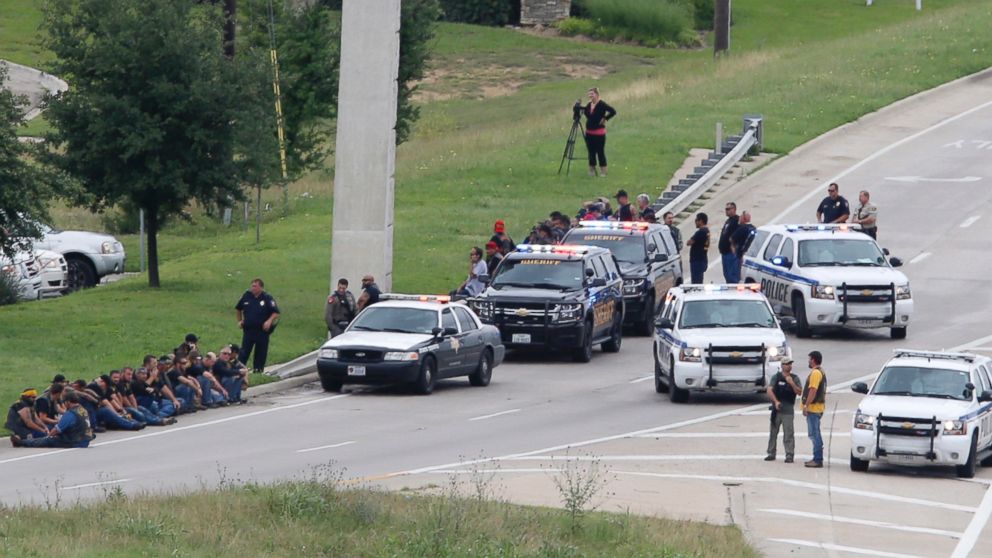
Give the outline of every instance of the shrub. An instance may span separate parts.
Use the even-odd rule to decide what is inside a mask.
[[[583,35],[591,37],[595,36],[597,32],[597,27],[596,23],[590,20],[576,17],[570,17],[556,23],[556,26],[562,35],[570,36]]]
[[[652,44],[663,44],[669,42],[678,42],[685,37],[683,32],[692,27],[692,7],[681,0],[583,0],[583,8],[600,27],[622,38]]]
[[[713,30],[714,22],[714,0],[688,0],[693,9],[694,21],[694,28],[698,30]]]
[[[9,305],[17,303],[22,289],[20,284],[16,277],[10,274],[0,271],[0,306]]]
[[[504,25],[519,18],[519,0],[441,0],[445,21],[498,26]],[[517,13],[513,14],[515,5]]]

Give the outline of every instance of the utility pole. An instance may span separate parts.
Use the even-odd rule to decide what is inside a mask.
[[[715,33],[714,42],[714,57],[730,51],[731,0],[716,0],[714,7],[714,29]]]

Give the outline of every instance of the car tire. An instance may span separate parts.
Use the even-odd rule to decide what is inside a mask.
[[[586,321],[583,333],[583,337],[582,346],[574,351],[573,359],[577,362],[586,363],[591,362],[593,350],[593,323],[590,321]]]
[[[470,385],[478,387],[484,387],[489,385],[492,377],[492,363],[493,359],[491,351],[487,348],[483,353],[479,363],[475,371],[469,375]]]
[[[68,291],[76,291],[81,289],[94,287],[97,283],[96,271],[92,263],[80,256],[70,256],[66,258],[67,263]]]
[[[860,472],[867,472],[870,465],[870,461],[860,459],[851,454],[850,459],[850,467],[851,471]]]
[[[343,383],[341,380],[337,380],[321,374],[319,376],[321,386],[325,392],[334,392],[336,393],[341,391],[343,387]]]
[[[977,433],[972,436],[972,438],[968,458],[965,464],[963,465],[956,466],[956,473],[958,478],[974,478],[976,471],[977,437]]]
[[[420,372],[413,385],[416,392],[422,395],[428,395],[433,392],[435,385],[437,370],[436,362],[433,356],[426,356],[422,362]]]
[[[890,328],[890,337],[893,339],[905,339],[907,335],[907,327],[902,327],[900,328]]]
[[[638,334],[644,336],[653,336],[654,330],[655,302],[654,297],[650,297],[646,302],[644,320],[638,323],[636,329]]]
[[[678,388],[674,376],[674,358],[670,362],[670,367],[668,377],[668,391],[670,400],[674,403],[684,403],[688,401],[689,397],[689,390]]]
[[[665,384],[663,379],[664,373],[657,356],[657,345],[654,348],[654,380],[656,393],[668,393],[668,386]]]
[[[622,314],[617,312],[617,318],[615,318],[610,339],[600,345],[604,353],[616,353],[620,351],[622,344],[622,335],[623,331]]]
[[[798,294],[793,297],[793,303],[792,307],[796,322],[796,335],[800,338],[810,338],[813,334],[806,315],[804,299],[801,295]]]

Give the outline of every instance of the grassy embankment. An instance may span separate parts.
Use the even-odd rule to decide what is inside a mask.
[[[903,3],[882,3],[867,9],[862,2],[763,0],[736,5],[732,55],[715,62],[709,51],[671,51],[531,36],[508,30],[443,24],[435,49],[436,78],[424,92],[455,96],[426,104],[415,137],[399,149],[397,167],[394,289],[400,291],[445,292],[462,279],[469,247],[486,241],[493,219],[504,218],[516,239],[551,210],[573,211],[582,200],[621,189],[657,194],[690,147],[710,145],[714,122],[736,123],[744,112],[760,112],[766,116],[766,149],[782,153],[826,131],[901,98],[992,65],[992,6],[985,0],[931,0],[922,14]],[[10,401],[24,385],[41,386],[56,371],[87,377],[175,346],[187,331],[196,331],[210,348],[238,338],[231,307],[253,276],[263,276],[282,307],[285,319],[273,341],[270,361],[279,363],[316,347],[324,337],[322,313],[328,278],[331,177],[320,172],[293,185],[289,216],[267,212],[260,245],[256,246],[252,230],[226,229],[194,209],[192,221],[172,224],[160,238],[163,289],[151,291],[142,277],[57,300],[0,308],[0,401]],[[608,180],[587,178],[580,160],[569,177],[555,175],[570,122],[570,104],[595,82],[620,113],[612,123],[608,148],[611,171]],[[99,227],[99,219],[80,211],[56,210],[57,225]],[[125,236],[132,271],[137,265],[137,239]],[[274,190],[264,198],[278,209],[281,195]]]

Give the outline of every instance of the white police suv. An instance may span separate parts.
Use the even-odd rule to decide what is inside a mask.
[[[687,402],[690,391],[714,391],[744,393],[764,392],[769,378],[780,370],[780,362],[790,351],[786,339],[768,301],[757,284],[721,285],[708,284],[704,285],[683,285],[670,289],[662,312],[657,321],[654,342],[655,388],[658,393],[668,392],[672,402]]]
[[[913,301],[907,276],[893,268],[903,265],[899,258],[887,258],[888,252],[879,246],[874,239],[860,232],[860,225],[832,224],[772,225],[759,227],[743,259],[742,276],[745,283],[759,283],[777,313],[794,315],[798,337],[809,337],[814,329],[843,327],[854,328],[890,328],[891,338],[904,339],[913,310]]]
[[[885,364],[870,390],[865,382],[852,384],[852,391],[868,394],[859,404],[852,427],[850,468],[855,471],[867,471],[871,461],[913,466],[955,466],[959,477],[970,478],[975,475],[976,463],[992,467],[992,359],[974,354],[924,351],[897,349],[894,357]]]

